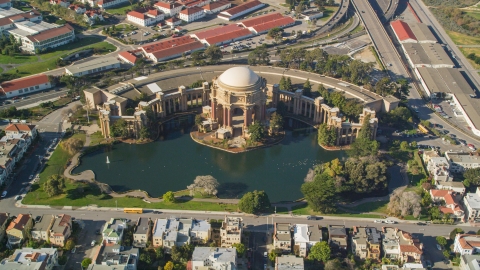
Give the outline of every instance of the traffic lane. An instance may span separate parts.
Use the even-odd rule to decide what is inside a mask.
[[[16,109],[23,107],[36,103],[65,95],[68,91],[69,90],[63,89],[61,90],[50,90],[40,93],[36,93],[31,95],[25,96],[27,98],[23,99],[17,100],[17,102],[8,104],[3,104],[5,105],[0,106],[0,109],[9,109],[7,108],[14,106],[18,108]]]
[[[76,234],[75,253],[69,254],[69,260],[67,264],[67,269],[73,268],[82,261],[85,257],[93,258],[94,252],[101,247],[97,244],[101,242],[101,235],[97,235],[96,231],[101,229],[105,223],[100,221],[82,220],[81,219],[73,221],[76,223],[75,227],[81,230]],[[94,239],[97,243],[93,246],[91,245]]]

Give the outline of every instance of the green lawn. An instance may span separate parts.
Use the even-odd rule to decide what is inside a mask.
[[[33,63],[23,65],[17,67],[17,69],[10,69],[7,73],[16,73],[16,70],[18,69],[18,75],[22,77],[31,75],[55,69],[57,68],[56,64],[56,60],[57,59],[53,58],[46,61],[41,62],[31,61],[29,61]]]
[[[333,214],[324,214],[316,212],[313,211],[309,206],[305,204],[305,205],[292,208],[292,213],[295,215],[302,215],[331,216],[349,217],[364,218],[382,218],[382,216],[381,215],[369,214],[362,214],[348,213],[344,211],[340,210],[337,210],[337,213]]]
[[[355,207],[345,207],[345,208],[360,212],[370,212],[387,213],[387,207],[388,201],[379,201],[377,202],[372,202],[361,204]]]
[[[90,140],[91,140],[90,146],[94,146],[99,144],[105,140],[104,136],[102,135],[100,131],[97,131],[90,136]]]
[[[480,12],[466,12],[467,14],[477,19],[478,20],[480,20]]]
[[[133,10],[134,5],[130,5],[130,3],[125,4],[127,5],[119,5],[118,7],[106,9],[105,11],[110,14],[119,15],[125,15],[127,12],[127,10]]]
[[[462,34],[457,32],[451,31],[446,30],[447,33],[451,38],[453,40],[455,44],[460,45],[479,45],[480,43],[480,38],[468,36],[469,35]]]
[[[0,73],[4,72],[3,71],[3,68],[0,67]]]
[[[25,63],[34,62],[38,61],[38,57],[34,55],[18,55],[12,56],[4,55],[0,55],[0,63],[3,64],[21,64]]]
[[[336,13],[339,8],[340,7],[334,6],[330,7],[326,7],[325,11],[323,13],[323,18],[322,16],[319,20],[323,21],[327,21],[332,15]]]
[[[475,53],[477,57],[480,57],[480,48],[460,48],[460,49],[465,56],[466,56],[471,53]],[[471,64],[474,69],[480,69],[480,64],[476,64],[473,60],[467,58],[467,59]]]

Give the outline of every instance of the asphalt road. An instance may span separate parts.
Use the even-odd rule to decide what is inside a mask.
[[[363,0],[353,0],[354,5],[366,28],[378,52],[380,58],[389,72],[391,78],[395,80],[398,78],[407,78],[409,77],[401,61],[398,56],[389,36],[387,34],[377,15],[368,2]]]

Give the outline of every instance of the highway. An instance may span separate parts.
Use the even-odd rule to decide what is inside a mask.
[[[354,5],[369,34],[372,41],[377,49],[378,55],[388,71],[390,76],[394,80],[401,78],[407,78],[409,77],[391,41],[377,15],[368,2],[364,0],[353,0],[352,2]]]

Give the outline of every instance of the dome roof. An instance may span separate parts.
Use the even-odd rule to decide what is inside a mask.
[[[221,83],[225,85],[234,87],[243,88],[257,84],[260,78],[259,76],[247,67],[232,67],[220,75],[218,79]]]

